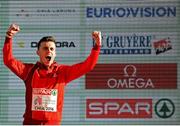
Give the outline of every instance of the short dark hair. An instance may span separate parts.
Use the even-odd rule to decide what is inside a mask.
[[[55,43],[56,46],[56,41],[54,37],[52,36],[44,36],[46,37],[42,37],[38,43],[37,47],[39,51],[40,46],[42,42],[46,42],[51,41]]]

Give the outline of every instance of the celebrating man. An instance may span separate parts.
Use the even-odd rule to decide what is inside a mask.
[[[21,30],[17,24],[11,24],[6,33],[5,44],[4,42],[3,53],[4,64],[14,73],[21,79],[24,81],[26,89],[25,99],[26,101],[26,107],[24,115],[24,119],[23,124],[26,125],[42,125],[40,124],[47,125],[58,125],[61,123],[63,103],[64,97],[64,89],[67,84],[71,81],[85,74],[93,69],[98,59],[101,43],[101,32],[95,30],[92,34],[92,38],[95,40],[95,45],[92,49],[90,54],[85,61],[75,64],[71,66],[67,65],[62,65],[55,62],[56,52],[56,42],[53,36],[46,36],[41,39],[38,43],[37,54],[39,56],[39,60],[35,64],[31,63],[23,63],[22,61],[18,60],[13,56],[12,46],[12,42],[13,36]]]

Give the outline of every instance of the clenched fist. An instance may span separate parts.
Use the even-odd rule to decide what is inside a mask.
[[[11,38],[18,32],[20,31],[20,29],[18,25],[16,24],[11,24],[6,33],[6,37]]]
[[[97,46],[101,46],[101,38],[102,40],[101,32],[99,31],[96,31],[92,32],[92,38],[94,39]]]

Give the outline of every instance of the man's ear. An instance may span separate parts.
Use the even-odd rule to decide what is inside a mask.
[[[38,51],[37,49],[36,54],[39,55],[39,50]]]

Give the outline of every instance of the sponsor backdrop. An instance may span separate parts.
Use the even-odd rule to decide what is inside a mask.
[[[15,57],[25,62],[35,62],[39,59],[36,53],[36,49],[37,43],[41,37],[48,35],[53,35],[57,40],[57,54],[56,61],[63,64],[73,64],[84,60],[89,54],[94,42],[91,37],[92,30],[98,30],[102,31],[102,41],[103,43],[98,63],[94,70],[82,77],[70,83],[66,88],[65,100],[63,112],[63,120],[62,124],[180,124],[180,76],[180,41],[180,2],[177,0],[101,0],[92,0],[88,1],[80,0],[42,0],[38,1],[32,0],[27,1],[17,0],[0,0],[0,46],[2,50],[6,30],[11,23],[16,23],[20,25],[21,31],[14,38],[13,49]],[[3,65],[2,56],[0,52],[0,125],[11,124],[22,124],[24,110],[25,106],[24,99],[24,86],[23,82]]]

